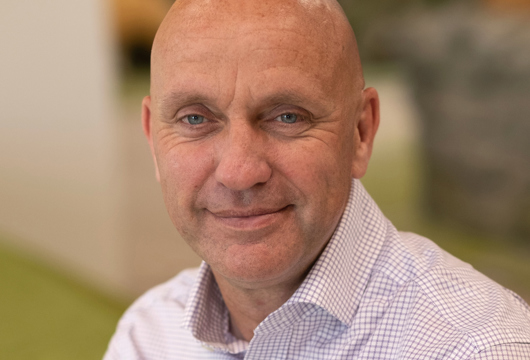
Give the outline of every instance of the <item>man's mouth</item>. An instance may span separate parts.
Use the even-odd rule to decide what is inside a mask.
[[[245,209],[230,209],[215,211],[206,210],[214,217],[215,220],[228,227],[241,230],[254,230],[268,226],[281,218],[287,212],[293,207],[289,205],[284,207]]]

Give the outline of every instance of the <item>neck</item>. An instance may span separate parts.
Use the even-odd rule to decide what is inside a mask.
[[[230,315],[230,332],[237,338],[243,340],[250,341],[254,335],[254,329],[270,314],[276,310],[289,299],[300,285],[304,277],[302,277],[294,281],[261,288],[247,288],[238,284],[234,284],[215,271],[213,272]]]

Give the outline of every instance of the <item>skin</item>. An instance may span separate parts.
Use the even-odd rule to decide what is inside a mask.
[[[287,300],[299,286],[333,234],[348,200],[352,177],[361,178],[366,171],[379,121],[379,107],[377,91],[365,88],[354,34],[337,2],[318,0],[182,0],[175,3],[160,28],[155,40],[152,57],[151,95],[144,99],[142,109],[143,128],[151,147],[159,180],[170,217],[187,243],[210,265],[230,313],[230,330],[238,338],[250,340],[257,325]]]

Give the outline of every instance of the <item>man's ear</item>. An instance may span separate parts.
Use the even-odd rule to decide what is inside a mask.
[[[145,96],[142,102],[142,124],[143,130],[149,144],[153,158],[155,169],[156,178],[160,183],[160,175],[154,148],[152,133],[152,129],[151,106],[151,96]]]
[[[374,140],[380,121],[379,98],[377,91],[373,88],[368,88],[363,91],[362,95],[361,112],[356,126],[354,143],[355,149],[354,157],[352,167],[352,177],[359,179],[365,175],[372,152]]]

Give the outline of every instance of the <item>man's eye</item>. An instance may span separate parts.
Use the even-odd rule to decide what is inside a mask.
[[[287,113],[281,115],[274,119],[277,121],[285,123],[292,124],[296,122],[298,118],[299,117],[295,114],[291,113]]]
[[[208,121],[202,116],[198,115],[189,115],[184,118],[184,122],[188,123],[191,125],[198,125]]]

